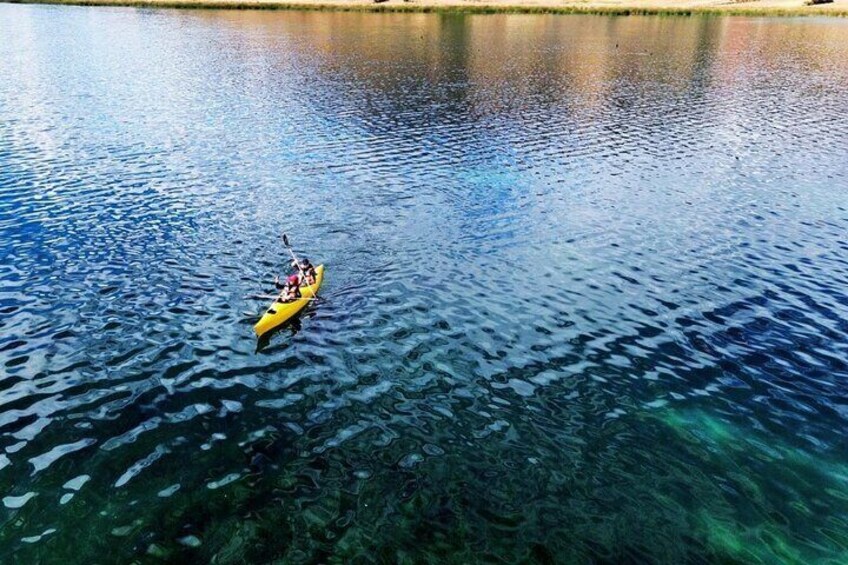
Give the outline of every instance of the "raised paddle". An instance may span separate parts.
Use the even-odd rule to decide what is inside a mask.
[[[302,282],[306,282],[307,280],[303,271],[300,266],[300,262],[295,255],[292,248],[290,244],[286,233],[284,232],[282,235],[283,243],[290,253],[300,274]],[[313,285],[307,283],[306,286],[312,291],[313,295],[317,294],[313,288],[312,289]]]

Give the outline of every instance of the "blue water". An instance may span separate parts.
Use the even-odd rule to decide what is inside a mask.
[[[834,19],[672,18],[176,11],[0,5],[0,499],[0,562],[248,562],[845,562],[848,558],[848,291],[848,21]],[[299,252],[328,267],[322,296],[295,322],[258,344],[251,328],[268,301],[248,296],[267,291],[289,259],[278,238],[286,230]]]

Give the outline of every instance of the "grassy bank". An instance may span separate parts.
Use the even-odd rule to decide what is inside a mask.
[[[832,3],[808,6],[797,0],[757,0],[746,2],[718,2],[646,0],[578,1],[562,1],[482,0],[396,0],[380,3],[364,0],[341,2],[337,0],[312,0],[291,2],[283,0],[0,0],[8,3],[57,4],[85,6],[119,6],[148,8],[271,10],[355,11],[364,12],[458,13],[479,14],[579,14],[602,15],[682,15],[801,16],[829,16],[848,17],[848,0],[838,0]]]

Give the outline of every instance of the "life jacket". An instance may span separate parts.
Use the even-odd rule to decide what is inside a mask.
[[[316,270],[314,266],[310,264],[306,267],[302,268],[303,275],[308,279],[300,282],[303,284],[307,284],[307,280],[309,280],[313,281],[308,284],[314,284],[317,279],[317,275]]]

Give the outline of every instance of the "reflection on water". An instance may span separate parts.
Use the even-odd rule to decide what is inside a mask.
[[[476,560],[841,562],[848,558],[845,376],[848,191],[848,23],[837,20],[217,12],[193,12],[0,5],[0,328],[0,473],[3,559],[25,562],[186,561]],[[285,228],[301,251],[329,266],[322,299],[258,350],[251,327],[265,303],[243,297],[266,289],[288,259],[277,238]]]

